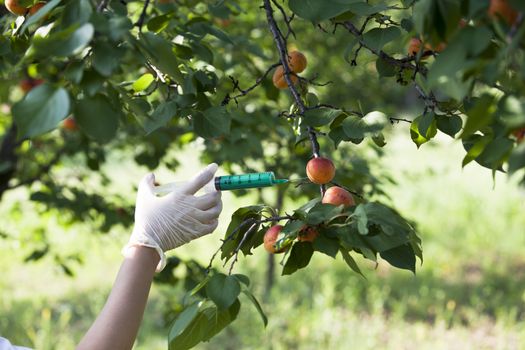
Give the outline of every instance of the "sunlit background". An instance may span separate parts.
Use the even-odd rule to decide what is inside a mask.
[[[525,340],[525,191],[517,186],[517,180],[498,173],[494,180],[490,171],[472,163],[461,170],[462,146],[448,138],[439,138],[417,150],[408,135],[408,125],[398,125],[388,139],[385,154],[374,167],[375,173],[384,172],[396,181],[386,187],[392,205],[416,223],[423,241],[424,259],[415,276],[408,272],[393,269],[383,260],[376,266],[359,259],[367,279],[352,273],[339,258],[335,261],[317,253],[308,267],[291,276],[281,277],[277,259],[275,282],[270,292],[266,288],[267,253],[260,247],[249,259],[242,258],[235,268],[251,277],[253,293],[262,300],[270,322],[265,330],[257,312],[247,303],[234,324],[208,343],[197,345],[197,349],[514,349],[523,349]],[[119,227],[104,235],[90,235],[93,225],[74,224],[28,201],[26,190],[9,192],[1,202],[2,232],[8,236],[0,240],[0,314],[0,330],[15,343],[42,349],[66,349],[74,347],[102,307],[121,262],[120,249],[130,233]],[[183,290],[154,285],[135,349],[167,349],[167,328],[174,317],[165,306],[180,302]],[[237,198],[228,193],[223,193],[224,207],[219,227],[214,234],[177,250],[179,256],[207,264],[236,208],[256,203],[256,195]],[[52,247],[64,256],[82,253],[82,262],[72,264],[74,276],[69,278],[48,256],[33,263],[22,263],[32,250],[24,243],[45,232]],[[135,195],[128,190],[146,171],[125,161],[125,156],[115,154],[105,170],[120,181],[110,190],[124,193],[131,201]],[[175,174],[166,169],[157,170],[157,178],[163,182],[184,179],[199,169],[198,156],[199,144],[194,144],[176,156],[183,166]],[[285,202],[285,208],[295,208],[299,203]]]

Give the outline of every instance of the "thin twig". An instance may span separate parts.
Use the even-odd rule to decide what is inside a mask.
[[[147,7],[149,6],[150,0],[145,0],[145,2],[142,11],[138,20],[134,25],[135,26],[139,27],[139,31],[142,31],[142,27],[144,23],[146,16]]]
[[[254,230],[259,225],[258,223],[254,223],[245,233],[243,237],[240,242],[236,248],[234,252],[234,258],[230,266],[228,274],[231,275],[231,273],[235,264],[238,260],[238,255],[241,248],[244,243]]]
[[[403,122],[412,123],[412,121],[407,119],[399,118],[389,117],[390,122],[393,124],[395,123],[393,122],[398,122],[396,123]]]
[[[207,274],[210,271],[214,260],[216,256],[222,249],[224,245],[235,237],[242,228],[250,224],[261,225],[259,224],[270,222],[275,222],[283,220],[294,220],[296,219],[289,215],[283,216],[273,216],[268,218],[262,219],[257,220],[253,218],[249,218],[245,220],[238,226],[223,240],[221,245],[214,253],[206,269]],[[238,247],[242,245],[242,240]]]
[[[97,12],[101,12],[110,4],[108,3],[112,0],[102,0],[97,7]]]
[[[240,88],[238,79],[237,81],[233,76],[229,76],[233,83],[233,91],[239,91],[240,93],[231,97],[229,93],[226,95],[221,103],[222,106],[227,105],[233,99],[237,104],[237,99],[246,95],[256,88],[256,87],[260,85],[270,72],[281,64],[279,63],[275,63],[268,68],[261,77],[259,77],[253,85],[246,89]]]

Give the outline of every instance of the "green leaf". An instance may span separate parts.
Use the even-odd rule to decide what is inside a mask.
[[[162,15],[153,17],[147,22],[147,26],[148,30],[153,32],[158,33],[162,31],[167,28],[169,24],[173,17],[171,14],[164,14]]]
[[[105,95],[96,95],[93,97],[87,97],[77,102],[75,109],[75,118],[79,126],[88,136],[101,143],[107,143],[115,137],[118,127],[119,121],[119,111],[115,110]]]
[[[497,137],[487,144],[483,151],[480,155],[476,160],[480,164],[494,170],[500,168],[510,155],[514,145],[514,142],[508,138],[504,137]]]
[[[164,102],[157,106],[157,107],[149,118],[146,119],[143,125],[145,132],[149,134],[161,127],[165,126],[171,119],[175,117],[178,111],[178,106],[176,101],[167,101],[169,102]]]
[[[226,309],[230,307],[237,299],[241,291],[240,283],[237,278],[233,276],[229,276],[219,273],[211,277],[211,278],[206,285],[206,293],[209,298],[216,304],[219,309]]]
[[[92,62],[93,68],[98,71],[102,75],[107,77],[112,74],[114,70],[120,66],[120,58],[122,55],[122,51],[107,42],[102,42],[98,41],[93,47],[93,51]]]
[[[475,100],[474,105],[466,111],[467,118],[463,132],[461,135],[461,138],[471,135],[485,126],[489,124],[492,120],[495,113],[497,109],[496,100],[494,96],[487,94],[483,94],[482,96]]]
[[[197,314],[189,324],[184,328],[182,332],[173,332],[173,337],[171,331],[168,339],[170,350],[185,350],[190,349],[202,341],[207,341],[235,320],[240,310],[240,303],[237,299],[227,310],[219,310],[215,305],[204,302],[199,305],[199,309]]]
[[[453,137],[461,130],[463,124],[462,120],[459,116],[455,115],[451,116],[439,115],[435,115],[437,129],[450,136]]]
[[[171,339],[179,337],[193,320],[195,319],[198,314],[200,303],[196,302],[187,307],[178,315],[170,329],[169,335],[169,339]]]
[[[368,226],[368,219],[364,204],[359,204],[355,209],[353,215],[353,216],[356,220],[358,231],[359,233],[363,235],[367,235],[369,233]]]
[[[367,16],[375,14],[385,10],[388,9],[388,5],[384,3],[382,3],[375,5],[371,5],[367,3],[363,2],[357,2],[353,4],[350,4],[347,6],[348,10],[357,15],[363,16]]]
[[[350,268],[355,272],[359,274],[364,277],[365,277],[363,273],[361,271],[358,265],[349,252],[342,248],[340,249],[343,259]]]
[[[15,104],[12,109],[13,117],[18,129],[18,138],[33,137],[47,132],[57,127],[58,123],[62,120],[69,114],[70,106],[70,101],[69,96],[65,89],[61,88],[56,88],[47,83],[45,83],[34,88],[25,96],[23,100]]]
[[[411,125],[410,132],[411,138],[418,148],[423,144],[429,142],[437,133],[437,123],[435,119],[432,119],[432,122],[426,128],[426,134],[424,135],[420,134],[419,124],[423,122],[428,124],[428,119],[423,120],[424,116],[420,116],[413,121]]]
[[[39,22],[41,20],[58,5],[61,1],[62,0],[52,0],[47,3],[34,14],[29,16],[22,26],[20,30],[20,34],[23,34],[28,27]]]
[[[381,77],[392,77],[396,75],[397,74],[397,70],[393,65],[389,63],[385,60],[383,58],[379,57],[376,61],[376,69],[378,73]]]
[[[296,242],[293,246],[291,251],[285,264],[281,275],[289,275],[293,273],[299,269],[306,267],[309,263],[314,251],[313,246],[310,242]]]
[[[243,284],[247,287],[249,287],[250,283],[250,279],[245,275],[241,274],[233,274],[232,276],[236,278],[237,278],[238,281]]]
[[[321,109],[308,110],[304,115],[303,120],[305,124],[314,127],[319,127],[330,124],[333,120],[343,113],[341,110],[337,110],[326,108],[319,108]]]
[[[472,161],[476,159],[480,155],[481,155],[486,146],[491,142],[492,138],[489,136],[474,135],[464,140],[463,139],[463,144],[467,152],[462,162],[462,167],[464,167]]]
[[[84,66],[83,62],[75,61],[77,62],[71,62],[67,67],[64,74],[65,74],[66,79],[67,79],[76,84],[80,83],[82,79],[84,71]]]
[[[348,4],[359,2],[362,2],[359,0],[289,0],[289,8],[298,16],[316,23],[332,18],[347,11],[348,9]]]
[[[266,326],[267,328],[268,320],[268,319],[262,308],[260,304],[257,300],[254,295],[247,290],[243,290],[243,292],[248,298],[252,303],[256,309],[260,316],[263,322],[265,328]]]
[[[262,213],[268,209],[268,207],[263,205],[253,205],[255,206],[242,207],[235,211],[232,215],[230,223],[224,236],[225,242],[222,247],[221,252],[221,258],[226,262],[232,257],[236,248],[240,243],[244,235],[251,226],[253,222],[248,220],[256,220],[260,219]],[[262,244],[262,235],[253,234],[252,239],[244,242],[241,250],[245,255],[250,254],[251,249],[261,244]],[[233,233],[235,236],[230,237]],[[258,228],[254,228],[255,231]]]
[[[196,112],[193,117],[193,126],[196,134],[204,138],[211,138],[229,134],[231,123],[231,116],[224,106],[216,106],[216,107],[212,107],[206,110],[202,113]]]
[[[89,23],[85,23],[79,27],[73,26],[65,30],[53,33],[45,37],[37,36],[33,37],[33,47],[36,54],[41,57],[57,56],[66,57],[78,53],[87,46],[93,37],[94,33],[94,29],[93,25]]]
[[[400,246],[380,253],[381,257],[387,261],[393,266],[403,269],[411,270],[415,275],[415,266],[416,260],[414,252],[410,244],[406,244],[401,246]]]
[[[138,79],[133,83],[132,87],[135,92],[140,92],[148,88],[155,79],[153,75],[150,73],[145,73]]]
[[[378,202],[370,202],[362,205],[362,206],[366,213],[369,225],[372,223],[381,226],[382,230],[388,235],[395,236],[393,235],[407,236],[408,232],[412,231],[411,226],[394,210]]]
[[[131,20],[126,16],[122,16],[112,15],[108,23],[108,35],[110,39],[114,41],[118,41],[122,39],[133,27]]]
[[[345,206],[335,206],[328,204],[318,203],[309,211],[306,217],[306,223],[313,225],[317,225],[329,220],[335,216],[341,213]]]
[[[339,244],[338,240],[331,238],[327,237],[321,232],[315,239],[312,243],[315,251],[318,251],[331,257],[335,258],[339,249]]]
[[[224,42],[230,44],[234,44],[234,42],[227,33],[203,21],[201,22],[192,23],[189,27],[190,32],[203,36],[207,34],[214,36]]]
[[[172,43],[161,37],[150,32],[141,33],[139,42],[142,46],[146,55],[156,67],[176,81],[180,83],[183,81],[183,76],[178,67],[178,60],[174,52]]]
[[[373,50],[378,51],[382,50],[385,45],[401,36],[401,30],[396,26],[392,26],[385,28],[374,28],[367,32],[363,36],[363,40],[365,44]]]
[[[418,133],[427,139],[433,138],[432,137],[436,134],[433,134],[436,124],[435,118],[435,114],[431,112],[429,113],[425,113],[418,121]]]
[[[68,27],[74,24],[80,25],[88,22],[90,18],[93,11],[92,7],[89,0],[80,0],[76,1],[71,1],[67,3],[62,14],[61,23],[63,27]]]
[[[509,158],[509,166],[508,170],[510,174],[514,173],[525,166],[525,142],[522,142],[518,147],[513,150]]]

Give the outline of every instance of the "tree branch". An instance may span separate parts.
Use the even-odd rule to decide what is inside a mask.
[[[257,220],[253,218],[246,219],[242,222],[223,240],[221,245],[214,253],[206,269],[207,274],[210,271],[214,260],[216,256],[221,250],[223,248],[224,244],[228,242],[234,238],[242,228],[248,225],[259,225],[263,223],[271,222],[275,222],[283,220],[296,220],[292,217],[288,215],[284,216],[273,216],[269,218],[261,219]],[[239,245],[237,246],[236,251],[241,247],[244,242],[245,241],[241,241]]]
[[[290,76],[292,73],[288,63],[288,56],[286,39],[281,33],[273,15],[273,9],[270,0],[264,0],[264,7],[266,14],[268,24],[279,53],[281,63],[284,69],[284,77],[299,111],[299,115],[304,115],[307,109]],[[319,144],[315,133],[312,127],[308,126],[307,129],[310,141],[311,141],[313,156],[316,157],[320,157]],[[321,196],[324,196],[325,190],[325,186],[321,184],[320,188]]]
[[[97,12],[102,12],[109,4],[111,0],[101,0],[101,1],[97,7]]]
[[[238,79],[237,81],[233,76],[229,76],[233,83],[233,91],[239,91],[240,93],[234,96],[230,96],[230,94],[226,95],[221,103],[222,106],[227,105],[233,99],[237,104],[237,99],[246,95],[253,90],[258,86],[259,86],[269,73],[271,71],[280,65],[280,63],[275,63],[268,68],[263,75],[256,80],[255,84],[246,89],[240,88]]]
[[[361,46],[365,48],[389,64],[395,66],[405,69],[417,69],[416,65],[412,64],[414,60],[413,56],[401,59],[397,59],[387,54],[383,51],[372,48],[368,45],[366,43],[363,39],[361,31],[355,27],[353,23],[349,21],[345,21],[336,23],[336,25],[343,25],[351,34],[355,36]],[[427,69],[423,67],[419,67],[418,70],[424,75],[426,75]]]
[[[139,27],[139,31],[142,31],[142,27],[144,23],[146,16],[146,12],[150,2],[150,0],[145,0],[145,2],[142,11],[138,20],[134,25],[135,26]]]

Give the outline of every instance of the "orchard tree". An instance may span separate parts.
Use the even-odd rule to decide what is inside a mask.
[[[173,257],[157,279],[161,283],[179,283],[172,271],[183,264],[188,272],[184,284],[188,292],[169,332],[169,348],[186,349],[212,337],[237,318],[243,300],[253,302],[266,325],[267,319],[251,291],[249,277],[234,272],[240,254],[248,256],[262,245],[271,255],[282,254],[283,276],[307,267],[313,254],[324,254],[334,259],[339,255],[356,273],[362,273],[354,257],[359,256],[377,263],[379,257],[396,267],[415,272],[416,257],[422,258],[421,243],[412,224],[393,208],[377,200],[385,196],[381,184],[389,179],[370,172],[371,153],[356,145],[363,144],[378,155],[387,144],[388,128],[407,126],[407,134],[419,148],[441,132],[462,142],[466,151],[462,166],[475,162],[494,171],[523,174],[525,163],[524,33],[523,16],[525,4],[518,0],[425,0],[413,1],[315,0],[211,1],[197,0],[129,1],[53,0],[49,1],[7,0],[1,11],[0,64],[0,128],[3,136],[0,148],[0,196],[14,188],[27,187],[31,200],[74,221],[102,222],[100,229],[107,231],[117,224],[132,225],[132,209],[124,197],[102,194],[85,188],[85,179],[96,175],[103,187],[112,182],[101,167],[111,151],[133,156],[135,163],[154,169],[163,164],[173,169],[179,164],[168,151],[197,143],[204,144],[203,161],[215,161],[231,173],[273,171],[302,181],[276,187],[276,202],[255,204],[235,210],[221,243],[207,267]],[[418,115],[414,120],[402,117],[399,102],[381,97],[389,90],[418,94],[413,106]],[[71,257],[61,257],[42,237],[28,261],[52,254],[68,274]],[[77,163],[68,180],[55,176],[58,165]],[[305,203],[286,214],[281,209],[286,198]],[[222,266],[214,264],[216,256],[222,260]]]

